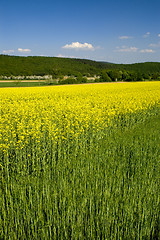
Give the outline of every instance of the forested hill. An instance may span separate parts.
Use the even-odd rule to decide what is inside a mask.
[[[80,73],[87,76],[99,75],[102,71],[112,69],[123,70],[137,72],[145,74],[145,73],[150,74],[156,73],[160,73],[160,63],[156,62],[151,62],[131,64],[117,64],[102,62],[98,62],[89,60],[79,59],[62,58],[54,57],[24,57],[16,56],[0,55],[0,76],[8,76],[15,75],[13,76],[22,75],[52,75],[56,77],[63,75],[76,75]]]
[[[75,75],[78,73],[80,73],[84,75],[91,74],[89,75],[99,74],[102,69],[109,69],[115,66],[112,64],[110,64],[81,59],[62,58],[54,57],[24,57],[14,56],[0,55],[0,75],[6,76],[15,75],[13,76],[22,75],[52,75],[56,77],[56,76],[65,75]]]
[[[118,66],[121,70],[121,68],[128,71],[136,71],[138,72],[151,74],[154,73],[160,73],[160,62],[146,62],[144,63],[127,64],[119,64]]]

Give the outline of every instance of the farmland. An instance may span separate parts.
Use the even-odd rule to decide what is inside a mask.
[[[160,141],[160,82],[149,82],[82,85],[21,88],[15,88],[1,89],[0,96],[0,179],[0,239],[8,239],[127,239],[159,239],[159,212],[160,208],[159,173],[159,167],[160,153],[158,145]]]

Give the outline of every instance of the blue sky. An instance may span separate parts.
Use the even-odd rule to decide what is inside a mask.
[[[160,0],[115,0],[111,1],[97,0],[84,0],[78,1],[68,0],[69,1],[60,0],[1,0],[0,29],[0,54],[4,54],[24,56],[51,56],[68,57],[85,58],[100,61],[104,61],[116,63],[130,63],[152,61],[156,61],[160,62]]]

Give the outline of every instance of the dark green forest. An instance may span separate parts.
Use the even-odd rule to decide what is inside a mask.
[[[48,75],[52,75],[53,79],[59,78],[63,78],[65,75],[73,77],[82,77],[101,76],[94,81],[132,81],[155,80],[160,80],[160,62],[152,62],[129,64],[116,64],[104,62],[99,62],[90,60],[82,59],[61,58],[55,57],[45,57],[33,56],[25,57],[4,55],[0,55],[0,76],[19,76],[17,75],[29,76],[36,75],[41,76]]]

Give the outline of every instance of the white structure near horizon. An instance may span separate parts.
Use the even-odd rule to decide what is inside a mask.
[[[52,80],[52,75],[47,75],[41,76],[33,75],[31,76],[8,76],[10,77],[4,76],[0,76],[0,79],[9,80]]]
[[[16,81],[20,80],[18,81],[23,80],[41,80],[52,81],[53,79],[53,78],[52,75],[48,75],[40,76],[37,75],[25,76],[20,75],[16,76],[10,75],[12,76],[6,77],[8,76],[0,76],[0,79],[3,80],[16,80],[14,81],[18,80]],[[88,81],[89,80],[93,80],[93,82],[96,78],[100,78],[100,76],[97,76],[95,75],[91,77],[86,77]],[[73,76],[69,76],[65,75],[64,77],[63,75],[63,80],[64,80],[70,77],[75,78],[77,77]],[[60,79],[58,78],[56,79],[53,80],[59,81],[58,80]]]

